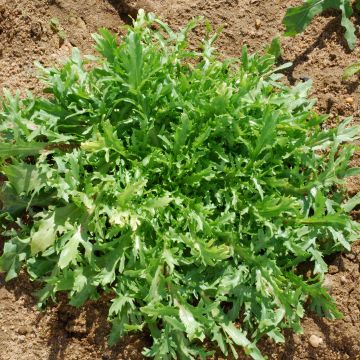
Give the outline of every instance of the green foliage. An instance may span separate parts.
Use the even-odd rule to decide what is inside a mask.
[[[42,69],[48,97],[19,99],[5,92],[0,119],[0,169],[7,179],[2,185],[0,220],[7,238],[0,266],[11,280],[24,264],[31,278],[46,284],[38,293],[40,305],[55,297],[58,291],[68,292],[70,304],[80,306],[89,299],[96,299],[105,292],[113,295],[108,317],[113,326],[110,336],[111,344],[128,332],[149,329],[154,342],[143,354],[156,359],[205,359],[212,352],[202,343],[209,339],[226,355],[230,351],[236,356],[235,346],[240,346],[254,359],[264,359],[255,344],[265,335],[283,342],[282,329],[289,328],[300,333],[305,302],[319,314],[333,319],[340,316],[333,301],[321,284],[327,268],[323,256],[349,247],[359,234],[359,227],[347,214],[359,202],[357,197],[344,203],[343,180],[359,171],[347,167],[355,147],[347,144],[356,138],[360,129],[348,127],[349,119],[334,129],[321,130],[319,125],[326,119],[312,111],[314,101],[306,98],[311,83],[303,83],[290,88],[278,81],[281,77],[274,68],[274,55],[249,55],[244,47],[241,59],[218,60],[213,44],[219,34],[208,34],[197,51],[188,47],[187,38],[196,20],[177,34],[153,16],[141,13],[119,45],[114,35],[105,29],[94,37],[101,59],[83,61],[75,48],[71,59],[61,69]],[[298,273],[297,266],[306,261],[312,263],[314,276],[308,278]],[[275,55],[279,54],[276,40],[270,50]],[[11,221],[17,221],[17,230],[9,230]],[[23,221],[25,211],[32,221]]]
[[[270,44],[266,49],[267,53],[271,55],[273,55],[276,60],[280,58],[282,56],[282,52],[280,38],[278,37],[274,37]]]
[[[329,9],[338,9],[342,12],[341,19],[341,24],[345,29],[345,33],[344,35],[350,49],[354,49],[356,42],[355,27],[349,18],[353,15],[352,0],[305,0],[303,5],[288,9],[284,18],[283,22],[286,28],[285,35],[293,36],[303,31],[309,24],[315,16]],[[360,7],[360,1],[357,0],[357,7]]]
[[[62,42],[66,40],[67,36],[65,31],[61,25],[59,19],[56,17],[54,17],[50,19],[49,23],[51,30],[59,36],[59,38]]]
[[[356,63],[350,65],[344,70],[342,78],[345,80],[349,79],[351,77],[356,74],[360,73],[360,62],[356,62]]]

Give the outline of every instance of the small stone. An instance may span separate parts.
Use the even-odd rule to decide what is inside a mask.
[[[339,270],[337,266],[335,265],[330,265],[328,269],[329,274],[335,274],[339,272]]]
[[[329,291],[331,294],[331,292],[333,288],[333,282],[331,278],[332,277],[327,276],[326,275],[323,283],[323,287]]]
[[[256,19],[255,21],[255,25],[256,29],[259,29],[261,25],[261,20],[260,19]]]
[[[345,100],[346,103],[352,105],[354,103],[354,99],[351,97],[347,97]]]
[[[346,276],[341,276],[340,279],[340,283],[343,284],[347,283],[347,279]]]
[[[26,339],[24,335],[20,335],[18,339],[18,340],[20,343],[24,343]]]
[[[310,336],[309,341],[310,345],[315,348],[317,348],[323,343],[323,339],[322,338],[318,336],[313,334],[313,335]]]

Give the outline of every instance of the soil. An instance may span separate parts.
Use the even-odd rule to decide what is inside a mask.
[[[119,33],[140,8],[154,12],[173,27],[178,28],[192,17],[202,15],[209,19],[214,25],[225,27],[217,45],[223,56],[238,56],[243,45],[247,44],[250,50],[259,51],[275,36],[283,32],[281,21],[287,8],[302,2],[294,0],[137,0],[0,0],[0,86],[24,95],[27,88],[34,93],[41,93],[41,86],[35,78],[34,59],[47,66],[62,62],[70,53],[73,46],[79,47],[84,53],[93,53],[91,34],[102,26]],[[106,318],[108,305],[105,300],[95,303],[89,303],[81,311],[68,306],[65,299],[41,312],[37,310],[33,292],[35,287],[23,273],[17,280],[5,284],[4,277],[0,275],[0,360],[89,360],[142,359],[141,350],[151,342],[146,334],[128,336],[114,348],[109,348],[105,340],[109,330]],[[353,117],[353,123],[360,123],[360,78],[355,76],[346,82],[341,80],[343,69],[360,58],[360,42],[354,51],[350,52],[343,38],[343,32],[337,12],[328,12],[322,16],[317,17],[304,33],[293,38],[281,38],[283,50],[282,62],[292,61],[293,65],[286,74],[289,83],[294,84],[306,78],[313,79],[313,96],[318,98],[317,111],[331,114],[326,126],[331,126],[348,115]],[[286,345],[276,345],[265,340],[260,346],[269,359],[295,360],[300,359],[337,360],[360,360],[360,243],[356,243],[350,253],[337,255],[328,259],[329,272],[326,276],[326,284],[344,315],[343,319],[335,322],[320,318],[309,312],[303,321],[304,335],[286,334]],[[348,193],[352,195],[360,191],[360,177],[352,177],[347,184]],[[357,152],[352,161],[353,166],[360,166],[360,158]],[[359,31],[360,17],[357,13],[354,20]],[[353,218],[360,219],[360,210],[353,212]]]

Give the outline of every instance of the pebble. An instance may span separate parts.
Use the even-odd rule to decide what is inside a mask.
[[[352,104],[354,103],[354,99],[351,97],[347,97],[345,100],[346,103],[351,105]]]
[[[343,284],[347,283],[347,279],[346,276],[341,276],[340,281],[341,284]]]
[[[313,334],[313,335],[310,336],[309,341],[310,345],[315,348],[317,348],[323,343],[323,339],[322,338],[318,336]]]
[[[20,335],[18,339],[18,340],[20,343],[24,343],[26,339],[24,335]]]
[[[329,291],[331,294],[331,292],[333,288],[333,283],[332,279],[328,276],[325,276],[324,282],[323,283],[323,287]]]
[[[260,19],[256,19],[255,21],[255,25],[256,29],[259,29],[261,25],[261,20]]]

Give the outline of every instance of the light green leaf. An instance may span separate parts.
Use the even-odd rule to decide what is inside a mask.
[[[232,323],[229,323],[225,324],[221,324],[221,326],[224,331],[231,339],[236,345],[242,346],[245,350],[245,352],[249,355],[255,360],[265,360],[261,353],[255,345],[249,341],[244,333],[241,329],[236,328],[234,324]]]
[[[344,211],[349,212],[353,210],[354,208],[360,204],[360,193],[358,193],[358,194],[354,196],[348,200],[343,204],[341,205],[344,210]]]
[[[48,144],[44,143],[41,143],[36,142],[32,143],[16,144],[0,143],[0,158],[7,158],[15,156],[24,157],[31,155],[35,155],[37,154],[41,151],[45,149]]]
[[[347,222],[348,218],[347,217],[343,215],[334,214],[330,214],[322,217],[312,217],[305,219],[300,220],[301,223],[304,224],[316,226],[330,226],[334,225],[345,226]]]
[[[34,165],[22,163],[4,166],[1,171],[6,175],[9,181],[19,195],[24,194],[22,193],[28,194],[36,189],[38,189],[45,185],[41,183],[45,181],[44,177],[40,177],[39,171]]]
[[[58,265],[60,269],[64,269],[66,267],[71,263],[75,261],[77,256],[78,256],[78,248],[79,244],[83,241],[81,230],[81,229],[80,225],[75,232],[66,243],[62,251],[59,258]]]
[[[354,75],[360,72],[360,62],[356,62],[356,63],[350,65],[346,68],[345,69],[343,73],[343,79],[346,80],[353,76]]]
[[[38,229],[32,233],[31,238],[31,253],[34,255],[45,250],[54,243],[56,238],[58,229],[55,220],[55,212],[52,212],[45,215],[45,217],[41,219],[38,223]]]
[[[180,319],[186,330],[186,332],[190,340],[197,338],[203,341],[205,337],[202,327],[200,323],[196,321],[192,313],[188,307],[184,305],[178,304],[179,310],[179,315]]]

